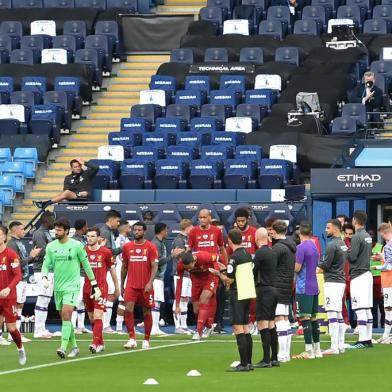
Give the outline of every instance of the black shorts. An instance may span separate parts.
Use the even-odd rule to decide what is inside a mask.
[[[230,308],[231,319],[232,325],[248,325],[249,317],[250,303],[251,299],[242,300],[238,301],[238,294],[236,290],[230,290],[229,296]]]
[[[271,321],[275,319],[275,313],[277,304],[278,294],[276,288],[269,286],[265,286],[261,287],[256,287],[256,321],[266,320]]]

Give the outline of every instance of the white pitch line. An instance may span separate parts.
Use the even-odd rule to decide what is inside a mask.
[[[203,343],[199,341],[196,342],[192,341],[190,342],[185,342],[174,344],[165,345],[152,347],[148,350],[143,350],[141,349],[133,351],[124,351],[93,356],[74,359],[56,362],[38,365],[27,367],[9,370],[0,372],[0,376],[17,373],[29,371],[29,370],[33,370],[57,366],[79,362],[103,358],[115,356],[131,354],[142,352],[151,351],[160,349],[181,346]]]

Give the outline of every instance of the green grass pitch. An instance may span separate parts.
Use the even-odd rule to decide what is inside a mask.
[[[15,346],[0,346],[0,390],[8,392],[62,392],[79,391],[83,392],[120,391],[136,391],[151,390],[176,392],[233,391],[296,391],[300,390],[337,392],[344,391],[351,392],[364,391],[369,392],[388,391],[391,387],[392,346],[377,345],[372,349],[347,351],[342,355],[313,360],[293,360],[289,363],[282,364],[280,368],[258,369],[248,373],[228,373],[224,371],[238,358],[234,336],[214,335],[200,343],[192,343],[189,337],[173,336],[152,339],[150,351],[141,350],[127,351],[121,347],[126,340],[126,336],[106,336],[106,352],[94,355],[89,353],[88,348],[90,335],[84,335],[78,340],[81,354],[77,359],[59,360],[54,352],[59,345],[59,338],[48,341],[35,340],[25,345],[28,357],[27,366],[19,367]],[[254,336],[253,357],[255,363],[261,359],[261,346],[259,337]],[[294,337],[292,347],[292,354],[302,352],[304,347],[302,337]],[[195,368],[201,373],[201,377],[187,377],[186,373]],[[147,378],[155,378],[160,385],[142,385]],[[327,348],[329,344],[329,336],[322,336],[322,347]],[[355,337],[349,337],[349,341],[354,341]]]

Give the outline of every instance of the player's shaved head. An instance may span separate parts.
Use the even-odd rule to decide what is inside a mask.
[[[200,227],[203,228],[207,228],[210,226],[212,217],[210,210],[206,208],[202,208],[199,212],[198,219],[199,219]]]
[[[267,229],[263,227],[261,227],[257,229],[255,233],[255,241],[258,247],[260,247],[264,245],[268,245],[269,237]]]

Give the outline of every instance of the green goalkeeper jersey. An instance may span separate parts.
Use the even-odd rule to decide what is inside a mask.
[[[56,240],[48,244],[46,248],[46,252],[42,268],[42,275],[47,276],[49,271],[53,269],[54,275],[54,291],[80,291],[80,266],[82,266],[87,276],[90,281],[95,279],[85,250],[83,244],[78,241],[69,238],[66,243],[62,243]]]

